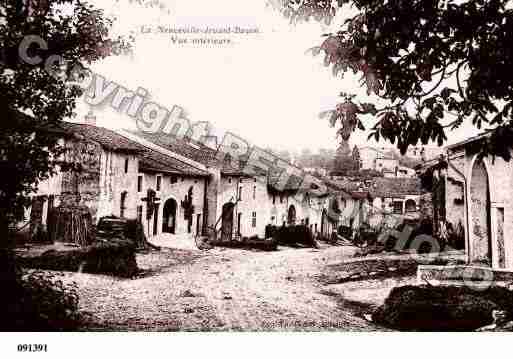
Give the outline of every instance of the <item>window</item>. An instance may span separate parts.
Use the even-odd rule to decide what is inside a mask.
[[[157,176],[156,181],[156,191],[160,191],[161,190],[161,186],[162,178],[161,176]]]
[[[242,189],[243,189],[241,185],[239,188],[238,196],[238,200],[241,201],[242,199]]]
[[[143,177],[141,174],[139,177],[138,175],[137,190],[138,192],[142,192],[143,182]]]
[[[256,186],[254,186],[253,189],[253,199],[256,199]]]
[[[280,203],[283,203],[283,195],[280,195]]]
[[[173,176],[170,177],[170,183],[173,184],[177,183],[177,177],[173,175]]]
[[[256,212],[252,212],[252,227],[255,228],[256,226]]]
[[[232,181],[232,179],[230,178],[228,178],[228,183],[231,183]]]
[[[273,196],[272,203],[275,204],[276,202],[276,195],[273,194]]]
[[[138,205],[140,206],[137,206],[137,218],[138,222],[142,223],[143,206],[142,205]]]
[[[125,159],[125,163],[124,167],[125,173],[128,173],[129,161],[129,159],[127,158]]]
[[[121,193],[120,208],[120,217],[123,218],[124,218],[125,215],[126,203],[127,192],[123,192]]]

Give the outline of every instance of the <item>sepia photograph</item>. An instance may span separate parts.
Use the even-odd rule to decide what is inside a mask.
[[[76,352],[101,353],[104,341],[118,333],[129,346],[136,338],[156,341],[151,355],[160,355],[159,346],[189,332],[189,347],[210,353],[204,334],[226,335],[227,348],[247,334],[236,357],[269,335],[279,347],[286,333],[295,334],[298,345],[316,337],[338,343],[362,340],[362,347],[378,331],[380,338],[415,332],[415,341],[433,333],[475,333],[461,341],[486,335],[475,332],[513,332],[513,242],[508,244],[513,233],[513,0],[0,0],[0,279],[0,328],[6,353],[15,356],[23,353],[58,354],[58,346],[90,340]]]

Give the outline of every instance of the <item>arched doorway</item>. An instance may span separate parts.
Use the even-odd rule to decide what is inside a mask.
[[[471,225],[470,241],[472,249],[472,262],[481,264],[492,265],[491,227],[490,202],[490,190],[488,173],[484,163],[480,158],[473,165],[470,186]]]
[[[170,198],[165,203],[163,211],[163,227],[162,231],[165,233],[169,233],[176,234],[176,219],[177,203],[174,199]]]
[[[405,204],[405,210],[407,213],[410,212],[416,212],[417,210],[416,202],[412,199],[408,199]]]
[[[289,225],[294,225],[296,222],[296,210],[294,205],[290,205],[288,212],[287,221]]]
[[[221,236],[221,240],[228,241],[232,240],[233,229],[234,215],[234,203],[225,203],[222,208],[222,213]]]

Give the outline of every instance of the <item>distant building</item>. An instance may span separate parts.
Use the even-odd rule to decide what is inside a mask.
[[[378,157],[382,157],[386,156],[385,152],[383,152],[375,148],[366,146],[368,147],[365,147],[359,148],[360,160],[360,168],[363,169],[370,169],[375,170],[376,168],[376,161]]]
[[[439,155],[443,153],[443,147],[427,146],[409,146],[405,156],[411,157],[410,158],[419,160],[424,161],[428,161],[439,156]]]
[[[375,166],[373,169],[379,172],[389,172],[393,173],[393,175],[395,178],[396,170],[399,166],[399,160],[389,155],[384,154],[379,156],[375,159]]]

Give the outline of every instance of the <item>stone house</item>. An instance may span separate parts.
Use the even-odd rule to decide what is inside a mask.
[[[359,152],[361,165],[360,169],[370,169],[375,170],[376,168],[376,161],[378,157],[382,157],[385,156],[385,153],[373,147],[366,146],[366,147],[359,148]]]
[[[424,160],[428,161],[436,158],[440,156],[443,152],[443,148],[436,146],[409,146],[405,155],[411,158],[419,160]]]
[[[94,126],[74,124],[63,122],[55,127],[37,129],[59,137],[59,144],[65,148],[65,152],[60,159],[63,164],[57,166],[55,175],[39,183],[38,190],[32,197],[32,204],[25,212],[25,218],[21,226],[29,224],[28,230],[32,236],[38,226],[47,227],[50,210],[60,205],[84,205],[88,207],[95,224],[102,216],[123,214],[128,217],[135,217],[137,200],[135,178],[138,172],[140,150],[135,144],[111,131]],[[129,194],[123,197],[123,193]]]
[[[379,172],[391,172],[394,177],[396,176],[396,171],[399,166],[399,161],[393,157],[389,155],[384,154],[380,154],[375,160],[375,166],[373,169]]]
[[[169,156],[164,155],[156,151],[148,150],[142,159],[137,178],[137,218],[142,222],[148,237],[158,235],[162,233],[179,234],[189,234],[198,235],[202,233],[204,225],[204,206],[206,189],[208,178],[208,172]],[[155,191],[155,209],[150,219],[147,215],[148,205],[148,191]]]
[[[450,146],[446,147],[446,155],[436,161],[431,162],[424,171],[424,176],[433,188],[434,196],[433,206],[434,216],[439,223],[450,224],[455,227],[461,222],[464,232],[466,253],[469,263],[489,266],[499,269],[506,268],[510,270],[513,266],[513,247],[512,242],[505,240],[513,235],[513,208],[510,200],[513,183],[513,164],[499,157],[494,158],[490,155],[482,157],[478,152],[479,144],[488,134],[484,134]]]
[[[134,134],[155,145],[188,158],[204,168],[209,174],[206,186],[206,207],[208,208],[205,225],[211,230],[215,229],[219,238],[226,240],[254,237],[265,238],[267,225],[278,225],[305,224],[314,231],[322,232],[327,236],[333,229],[336,221],[328,219],[329,194],[315,197],[300,191],[298,186],[291,185],[282,191],[277,190],[268,175],[249,175],[243,171],[244,163],[236,163],[228,158],[222,160],[216,159],[217,151],[194,141],[188,141],[177,139],[165,134],[148,134],[139,132]]]
[[[407,167],[399,165],[396,169],[395,177],[400,178],[412,178],[416,177],[416,172],[414,169]]]
[[[394,227],[405,219],[417,219],[421,217],[422,198],[428,192],[422,188],[420,180],[415,178],[388,178],[379,177],[363,180],[341,179],[333,182],[338,186],[342,211],[339,224],[357,229],[366,224],[378,230],[385,224]]]
[[[121,133],[89,124],[77,124],[64,122],[55,128],[47,128],[43,130],[61,138],[60,142],[67,149],[63,157],[65,163],[74,167],[79,166],[79,170],[68,170],[58,167],[55,175],[39,184],[38,192],[33,197],[31,207],[27,208],[25,217],[26,223],[30,222],[31,234],[40,223],[46,228],[51,209],[62,204],[73,204],[84,205],[90,210],[94,224],[102,217],[111,215],[124,218],[141,220],[146,233],[149,237],[166,232],[176,234],[197,234],[202,232],[204,224],[204,205],[208,172],[179,159],[172,152],[156,147],[149,147]],[[147,202],[148,190],[156,191],[155,209],[149,216]]]
[[[373,199],[372,206],[378,210],[380,209],[385,212],[400,215],[411,215],[415,216],[419,212],[420,197],[427,191],[422,188],[420,180],[415,178],[374,178],[370,186],[370,194]]]

